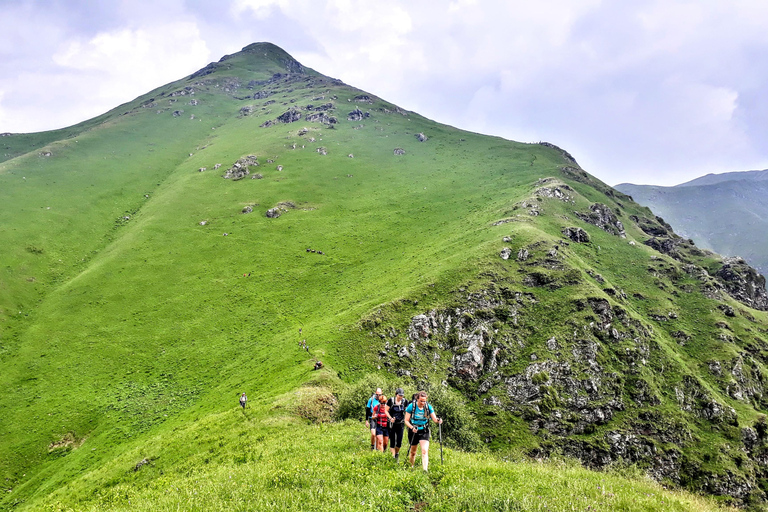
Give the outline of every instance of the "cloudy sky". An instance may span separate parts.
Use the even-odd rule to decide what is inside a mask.
[[[673,185],[707,173],[768,168],[768,1],[757,0],[381,0],[0,0],[0,132],[29,132],[64,127],[102,113],[149,90],[182,77],[253,42],[272,41],[307,66],[435,120],[470,130],[525,142],[550,141],[570,151],[585,169],[611,185],[622,182]]]

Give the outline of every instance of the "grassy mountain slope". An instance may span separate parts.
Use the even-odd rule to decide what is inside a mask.
[[[749,171],[704,176],[683,184],[672,187],[624,184],[616,185],[617,189],[632,196],[635,201],[650,208],[671,223],[680,235],[694,239],[700,246],[725,255],[738,255],[744,258],[764,274],[768,271],[768,243],[763,236],[768,228],[768,210],[764,198],[768,190],[767,171]]]
[[[29,136],[29,151],[0,164],[0,269],[0,409],[6,413],[0,432],[0,468],[6,487],[0,506],[11,509],[123,509],[128,499],[208,510],[266,507],[264,492],[281,504],[301,490],[300,500],[317,499],[328,489],[349,486],[338,508],[366,508],[348,496],[362,481],[339,469],[359,457],[367,473],[377,473],[383,461],[364,454],[365,434],[349,423],[326,430],[305,423],[350,414],[349,390],[373,371],[379,381],[445,393],[446,435],[452,447],[473,445],[461,416],[450,404],[463,402],[479,423],[476,432],[494,452],[493,460],[452,452],[468,471],[446,470],[430,481],[412,473],[383,473],[393,493],[402,484],[421,490],[397,498],[400,508],[460,510],[470,500],[498,510],[502,497],[486,489],[515,482],[514,471],[538,472],[496,460],[496,456],[572,456],[593,467],[634,465],[654,478],[748,504],[762,501],[766,431],[762,422],[766,319],[765,289],[753,286],[747,265],[729,264],[675,236],[647,210],[586,174],[563,150],[473,134],[439,124],[305,68],[271,44],[255,44],[184,79],[154,91],[55,142]],[[596,477],[579,474],[584,484],[562,493],[531,487],[503,507],[530,511],[572,503]],[[656,510],[657,500],[679,500],[663,493],[646,502],[624,482],[623,507]],[[232,412],[241,391],[247,391],[256,409],[252,416]],[[228,475],[241,485],[257,486],[245,494],[224,485]],[[689,510],[707,506],[684,499],[672,509]],[[316,452],[319,446],[333,447],[325,460]],[[481,484],[466,490],[473,471]],[[312,372],[315,359],[324,361],[326,369]],[[223,178],[249,164],[247,174]],[[302,464],[312,468],[312,475],[297,474]],[[531,501],[539,493],[556,501]]]

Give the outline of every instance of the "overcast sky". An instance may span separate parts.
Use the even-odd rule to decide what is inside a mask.
[[[622,182],[674,185],[707,173],[768,168],[768,3],[764,0],[385,0],[0,0],[0,132],[29,132],[65,127],[93,117],[159,86],[178,79],[253,42],[268,41],[280,46],[305,65],[435,120],[469,130],[525,142],[550,141],[569,151],[586,170],[611,185]]]

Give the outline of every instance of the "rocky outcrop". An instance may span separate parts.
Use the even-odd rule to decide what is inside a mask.
[[[419,142],[424,142],[428,140],[428,137],[423,133],[419,133],[414,136],[418,139]]]
[[[664,220],[657,216],[654,220],[652,220],[646,217],[633,215],[629,218],[635,222],[642,231],[651,236],[658,237],[662,237],[669,236],[672,232],[672,228]]]
[[[680,259],[680,255],[678,251],[678,247],[680,243],[680,239],[668,237],[653,237],[643,242],[643,243],[648,246],[663,254],[665,254],[675,259]]]
[[[554,149],[559,152],[566,162],[570,164],[578,165],[575,159],[571,154],[557,146],[551,143],[547,142],[539,142],[539,145]]]
[[[359,108],[355,108],[354,110],[348,113],[347,119],[350,121],[360,121],[369,117],[371,117],[369,113],[361,111]]]
[[[324,112],[316,112],[305,115],[305,120],[309,122],[314,122],[324,124],[328,126],[337,124],[338,120],[335,116],[331,116]]]
[[[222,177],[226,179],[231,179],[235,181],[242,179],[250,173],[249,168],[258,166],[257,156],[252,155],[248,155],[237,160],[225,173]]]
[[[622,238],[626,238],[625,230],[623,225],[611,208],[601,203],[595,203],[590,206],[589,212],[575,212],[576,216],[588,223],[594,225],[607,232],[618,236]]]
[[[567,227],[562,230],[562,234],[572,241],[579,243],[586,243],[590,241],[590,237],[586,231],[579,227]]]
[[[277,117],[276,121],[283,123],[290,123],[295,122],[300,120],[302,116],[301,112],[296,109],[292,108]]]
[[[768,310],[768,295],[766,292],[766,282],[764,277],[751,267],[742,259],[736,257],[724,259],[722,267],[714,275],[723,283],[725,290],[731,297],[748,306],[763,311]]]

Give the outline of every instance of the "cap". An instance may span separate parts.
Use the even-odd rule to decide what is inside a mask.
[[[404,390],[401,388],[397,388],[395,392],[396,395],[404,396]]]

